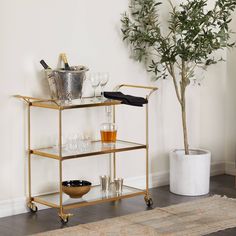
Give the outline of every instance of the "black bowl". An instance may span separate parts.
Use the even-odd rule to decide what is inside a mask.
[[[73,180],[69,181],[63,181],[62,184],[62,191],[67,194],[72,198],[80,198],[85,194],[89,192],[91,188],[91,182],[83,180]]]

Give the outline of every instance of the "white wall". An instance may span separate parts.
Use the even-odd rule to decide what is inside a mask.
[[[168,150],[175,148],[182,147],[182,134],[179,108],[175,96],[173,86],[170,80],[151,82],[149,77],[140,64],[131,60],[127,49],[121,39],[120,30],[120,15],[127,9],[128,0],[113,1],[109,0],[94,1],[90,0],[51,0],[21,0],[1,0],[0,5],[0,65],[1,69],[0,88],[0,106],[1,110],[0,123],[0,146],[1,150],[0,181],[1,190],[0,199],[3,206],[7,200],[24,199],[27,190],[26,159],[27,136],[26,131],[26,109],[23,103],[11,97],[15,94],[43,97],[48,95],[48,90],[38,61],[43,58],[53,67],[57,66],[59,52],[67,52],[71,64],[85,64],[93,71],[110,71],[110,79],[107,89],[111,89],[116,85],[124,82],[132,84],[140,84],[156,86],[160,88],[150,101],[150,145],[151,169],[154,185],[161,182],[158,177],[165,177],[162,183],[166,182],[168,177]],[[224,123],[226,64],[222,63],[211,68],[206,75],[206,80],[200,88],[196,86],[189,88],[188,118],[190,145],[194,147],[201,147],[210,149],[213,153],[213,163],[220,163],[224,161]],[[94,137],[98,135],[99,125],[104,119],[104,109],[100,108],[93,111],[67,111],[64,120],[65,125],[64,129],[68,133],[75,131],[92,133]],[[56,121],[57,117],[55,111],[33,109],[33,146],[41,146],[51,144],[55,138],[57,125]],[[68,161],[66,164],[65,179],[72,178],[85,178],[93,181],[97,181],[98,176],[107,172],[108,164],[107,157]],[[57,188],[57,176],[56,161],[36,157],[33,161],[33,192],[38,193],[51,191]],[[119,135],[137,141],[144,141],[144,116],[141,109],[126,108],[120,108],[119,123]],[[118,166],[123,165],[122,170],[119,175],[127,177],[139,177],[144,175],[144,156],[142,151],[138,151],[118,160]],[[87,93],[91,93],[91,89],[87,83]]]
[[[229,50],[228,53],[227,57],[228,61],[227,66],[227,81],[226,102],[226,118],[225,122],[226,126],[225,133],[226,137],[225,142],[225,149],[226,165],[226,169],[227,173],[234,174],[236,174],[235,164],[236,156],[236,128],[235,124],[236,118],[236,108],[235,104],[236,98],[236,69],[235,65],[236,61],[236,54],[235,50]],[[231,23],[231,27],[234,32],[236,31],[236,17],[235,14]],[[236,40],[236,35],[234,33],[233,37],[233,40]]]

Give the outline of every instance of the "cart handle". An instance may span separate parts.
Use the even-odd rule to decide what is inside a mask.
[[[120,84],[122,85],[118,85],[117,88],[116,86],[114,90],[117,91],[121,88],[124,87],[133,88],[137,88],[151,90],[148,95],[146,95],[147,100],[148,100],[152,93],[156,91],[157,90],[159,89],[156,87],[146,86],[138,85],[124,84]]]
[[[58,107],[59,105],[56,101],[52,99],[48,99],[36,98],[27,96],[15,95],[14,96],[14,97],[22,99],[27,103],[32,103],[47,102],[52,102],[56,104]]]

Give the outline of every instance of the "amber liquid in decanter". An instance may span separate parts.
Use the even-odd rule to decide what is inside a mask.
[[[117,128],[116,124],[111,122],[111,115],[112,109],[111,111],[111,106],[109,106],[105,107],[105,108],[107,116],[107,122],[102,124],[101,123],[100,131],[101,137],[101,141],[104,143],[114,143],[116,142],[117,134]]]
[[[102,142],[116,142],[117,130],[109,131],[105,130],[101,130],[100,132],[101,134],[101,138]]]

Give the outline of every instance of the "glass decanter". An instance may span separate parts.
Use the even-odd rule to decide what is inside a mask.
[[[111,106],[106,106],[105,109],[107,118],[107,122],[101,124],[100,129],[101,139],[103,143],[114,143],[116,142],[117,132],[117,127],[115,123],[112,123],[112,111]]]

